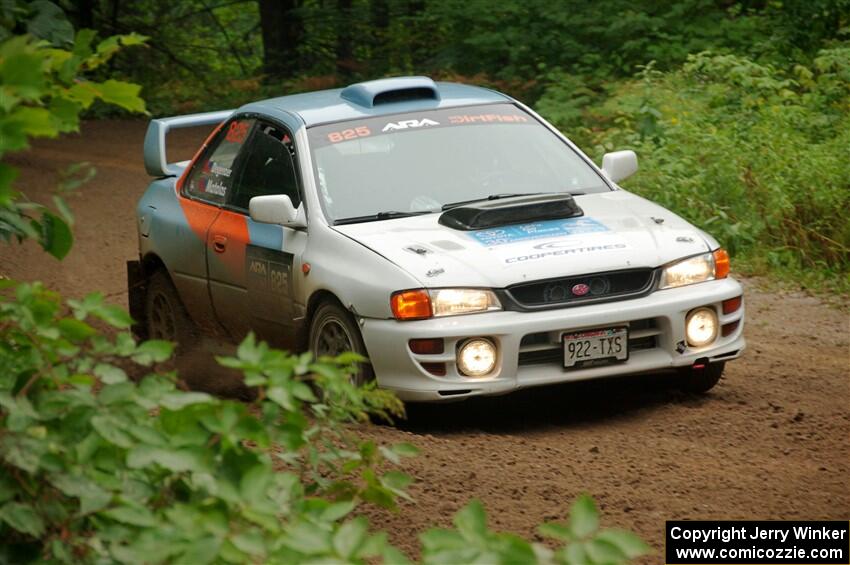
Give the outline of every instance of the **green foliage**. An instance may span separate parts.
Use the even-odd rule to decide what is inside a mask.
[[[81,30],[66,49],[55,47],[30,35],[13,36],[0,44],[0,159],[10,152],[26,149],[31,138],[50,137],[79,130],[79,114],[98,100],[135,112],[145,112],[144,102],[138,97],[140,86],[115,80],[97,81],[85,80],[81,75],[99,67],[108,61],[120,47],[140,44],[144,39],[137,35],[115,36],[95,44],[95,33],[89,30]],[[60,259],[68,253],[73,241],[70,226],[72,219],[61,196],[54,197],[55,211],[29,201],[12,187],[18,173],[13,167],[0,162],[0,241],[35,239],[53,256]],[[31,5],[37,14],[27,25],[46,37],[50,37],[61,43],[67,21],[59,18],[48,1]]]
[[[850,33],[848,26],[850,15],[850,0],[782,0],[781,8],[778,12],[778,23],[787,44],[797,49],[816,49],[822,46],[822,42],[841,37],[847,38]]]
[[[761,24],[761,17],[741,10],[729,10],[720,3],[707,0],[692,0],[673,2],[638,2],[623,0],[610,0],[604,3],[564,2],[556,4],[537,0],[529,2],[504,2],[496,4],[476,2],[456,3],[437,3],[428,9],[441,24],[445,41],[435,43],[444,47],[437,55],[462,74],[484,73],[502,80],[541,78],[552,68],[577,73],[592,73],[608,77],[633,73],[636,65],[651,59],[662,61],[665,66],[682,61],[689,53],[718,45],[739,48],[753,45],[755,39],[766,39],[766,31]]]
[[[378,447],[370,441],[355,441],[341,424],[365,419],[368,413],[398,413],[401,405],[392,397],[349,383],[352,356],[314,361],[309,355],[291,356],[248,338],[241,344],[235,357],[221,359],[222,364],[242,370],[259,391],[256,402],[244,404],[177,389],[174,375],[153,371],[133,382],[127,375],[169,359],[173,345],[159,341],[136,343],[125,330],[132,321],[123,310],[108,304],[97,294],[63,305],[58,296],[38,285],[6,283],[0,305],[0,435],[0,539],[6,540],[3,558],[15,561],[29,553],[64,562],[111,560],[126,562],[271,560],[292,563],[312,559],[360,560],[382,554],[386,537],[369,533],[363,518],[346,519],[362,500],[392,507],[409,482],[407,475],[385,467],[416,450],[407,444]],[[100,333],[91,322],[95,318],[117,330],[111,338]]]
[[[149,38],[148,49],[118,53],[109,68],[109,77],[124,77],[144,86],[144,97],[152,113],[186,113],[195,109],[206,107],[219,109],[259,99],[263,47],[257,0],[236,1],[172,0],[138,0],[133,2],[93,3],[91,17],[80,17],[79,11],[71,9],[68,14],[78,20],[78,27],[91,27],[108,34],[138,32]],[[88,112],[96,116],[114,113],[111,108],[97,105]]]
[[[597,157],[612,149],[633,148],[641,157],[641,171],[624,186],[673,210],[715,236],[751,269],[802,279],[809,284],[829,284],[846,290],[850,285],[850,226],[842,213],[850,204],[850,186],[845,173],[846,152],[850,139],[850,45],[838,44],[818,52],[810,64],[782,68],[738,56],[703,53],[690,56],[680,69],[662,74],[649,64],[635,80],[618,84],[607,98],[602,97],[578,111],[569,81],[549,87],[539,105],[544,114]]]
[[[550,81],[552,72],[590,77],[595,84],[632,75],[639,66],[652,59],[665,70],[683,63],[688,54],[710,49],[756,57],[776,58],[813,52],[823,42],[840,36],[848,26],[846,0],[778,2],[729,2],[714,0],[649,1],[611,0],[604,2],[564,1],[554,4],[540,0],[491,2],[400,2],[381,0],[271,2],[224,2],[144,0],[131,3],[94,5],[90,14],[74,13],[81,25],[110,31],[136,30],[151,37],[151,49],[118,58],[113,69],[143,84],[153,113],[181,113],[208,108],[221,108],[296,91],[326,88],[360,80],[403,74],[425,74],[497,85],[533,103]],[[300,30],[283,55],[276,53],[277,35],[286,33],[284,29],[265,27],[260,15],[262,4],[289,6],[285,19],[295,22]],[[267,51],[287,59],[283,76],[268,76]],[[263,39],[271,40],[272,50],[265,49]],[[812,41],[798,40],[804,34]]]
[[[633,559],[649,553],[649,547],[632,533],[614,529],[599,530],[599,515],[593,500],[587,496],[580,496],[573,505],[568,523],[547,523],[539,526],[539,533],[560,546],[554,550],[540,543],[532,543],[512,534],[500,533],[489,530],[484,509],[479,501],[473,501],[456,514],[454,520],[455,530],[433,529],[421,535],[423,547],[423,563],[438,565],[446,563],[488,563],[493,564],[526,563],[569,565],[586,565],[626,563]]]
[[[39,558],[61,562],[282,562],[401,563],[408,558],[387,543],[386,534],[370,532],[367,519],[353,515],[362,502],[393,508],[412,480],[392,466],[418,452],[410,444],[382,445],[354,438],[343,425],[374,415],[398,414],[402,407],[396,399],[371,387],[356,387],[350,382],[355,355],[315,360],[308,354],[293,356],[246,337],[234,356],[219,359],[224,366],[239,369],[258,392],[256,400],[247,404],[178,389],[176,376],[156,368],[171,356],[172,344],[160,341],[135,342],[126,330],[132,320],[97,294],[63,304],[58,295],[37,284],[4,283],[0,301],[0,404],[0,559],[17,562]],[[568,524],[545,524],[539,532],[564,546],[554,550],[513,535],[489,531],[482,505],[474,501],[455,516],[455,530],[432,530],[422,535],[424,562],[561,563],[624,563],[648,550],[634,535],[614,530],[598,531],[598,515],[592,500],[584,496],[575,503]],[[109,337],[95,328],[93,318],[115,329]]]
[[[74,38],[74,30],[61,8],[53,2],[46,0],[36,0],[27,2],[23,0],[6,0],[0,4],[0,41],[4,40],[16,33],[27,33],[37,38],[45,40],[54,45],[62,46],[72,43]]]

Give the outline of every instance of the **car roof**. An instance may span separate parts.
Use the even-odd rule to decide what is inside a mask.
[[[237,111],[273,115],[283,112],[298,115],[307,127],[321,124],[422,110],[437,109],[513,101],[510,97],[490,89],[450,82],[436,82],[426,77],[397,77],[353,84],[347,87],[278,97],[251,103],[242,107]]]

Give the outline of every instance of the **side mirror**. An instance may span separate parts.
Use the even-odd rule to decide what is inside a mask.
[[[302,228],[306,227],[306,221],[304,217],[303,206],[296,209],[288,195],[268,195],[264,196],[256,196],[250,199],[249,204],[249,209],[250,217],[256,222],[282,225],[291,228]]]
[[[625,150],[604,154],[602,163],[602,170],[611,181],[616,183],[629,177],[635,173],[638,169],[638,164],[637,157],[634,151],[630,150]]]

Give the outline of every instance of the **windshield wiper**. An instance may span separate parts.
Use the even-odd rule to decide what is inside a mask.
[[[384,211],[373,214],[339,219],[334,221],[334,225],[341,225],[358,223],[376,221],[415,216],[432,213],[436,210],[425,210],[421,211],[402,212],[398,211]]]
[[[520,193],[504,193],[492,194],[488,196],[479,198],[449,203],[443,205],[441,209],[444,211],[461,206],[474,203],[488,201],[524,196],[532,196],[550,194],[554,195],[559,194],[582,195],[585,193],[579,192],[566,192],[542,192]]]

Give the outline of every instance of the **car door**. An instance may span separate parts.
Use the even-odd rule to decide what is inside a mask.
[[[169,263],[174,282],[191,317],[199,326],[214,333],[221,333],[221,328],[213,311],[208,288],[207,246],[209,229],[220,213],[232,181],[230,172],[239,155],[244,144],[245,136],[239,133],[250,131],[255,121],[250,119],[234,119],[215,131],[194,160],[186,175],[178,181],[178,199],[183,218],[168,237],[167,246],[178,251]],[[179,228],[185,225],[189,230]]]
[[[233,172],[234,177],[221,213],[214,221],[209,231],[208,255],[210,291],[214,309],[219,320],[233,339],[241,340],[251,329],[260,337],[279,347],[295,348],[295,318],[301,315],[295,302],[294,269],[300,269],[300,258],[306,243],[306,231],[252,221],[248,213],[250,199],[255,196],[278,194],[287,194],[297,208],[302,200],[296,165],[296,157],[291,134],[284,127],[258,120],[248,133],[244,151]]]

